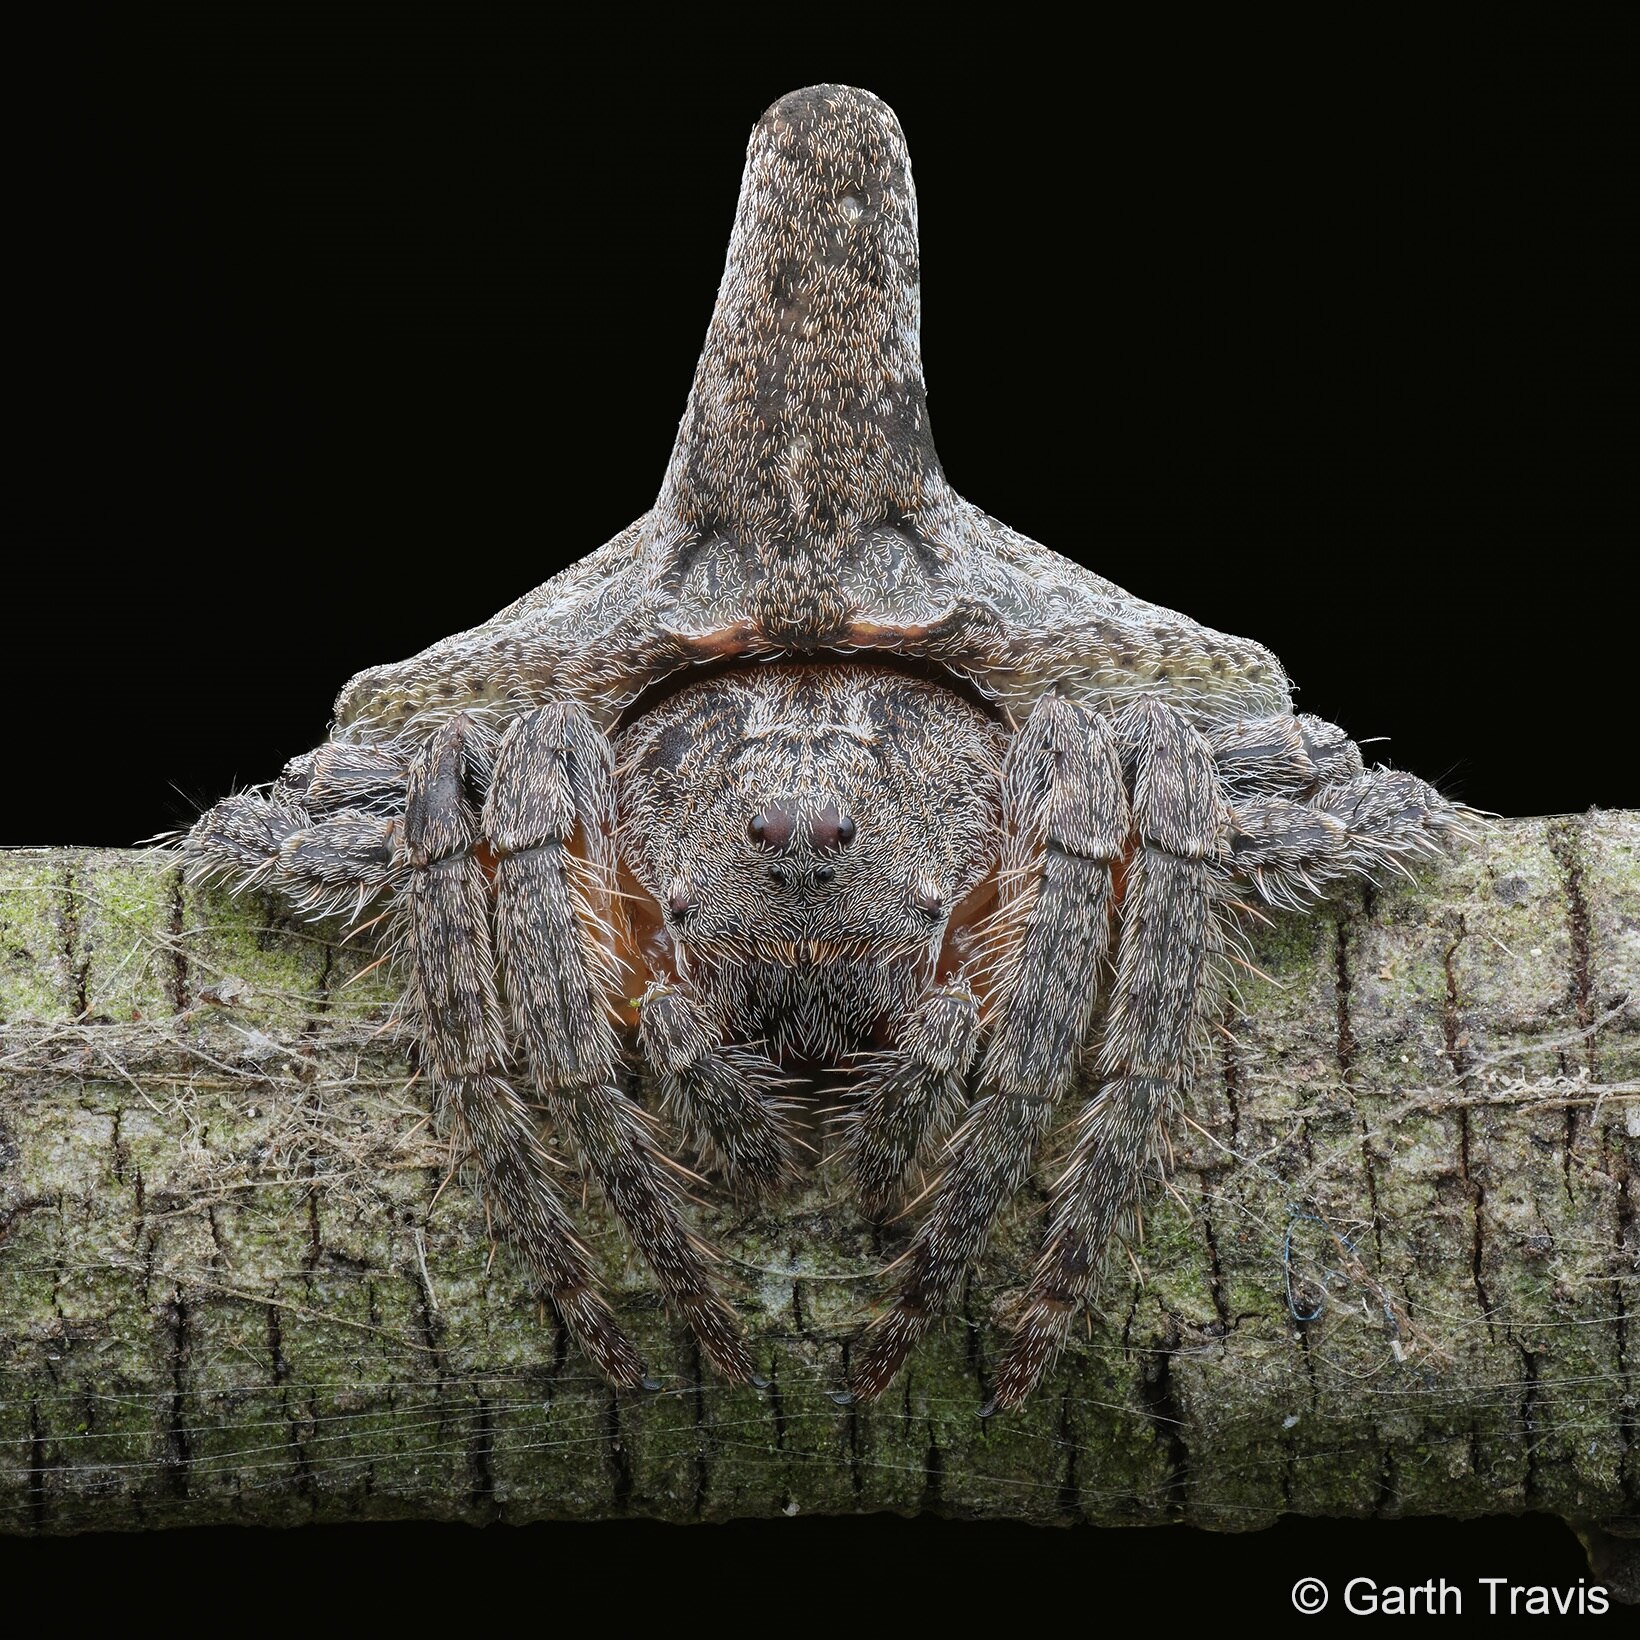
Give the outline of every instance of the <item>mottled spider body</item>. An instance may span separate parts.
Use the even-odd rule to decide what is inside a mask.
[[[1413,776],[1364,768],[1341,730],[1293,713],[1282,668],[1266,650],[1142,601],[989,518],[950,489],[929,435],[919,351],[915,206],[903,141],[890,110],[866,92],[819,86],[781,100],[754,130],[724,283],[657,505],[613,541],[475,629],[345,686],[332,739],[265,792],[230,798],[202,818],[188,841],[197,871],[272,885],[314,910],[389,900],[426,1068],[475,1155],[482,1190],[581,1345],[615,1383],[645,1381],[544,1165],[532,1104],[544,1105],[721,1374],[750,1379],[753,1366],[681,1204],[656,1123],[624,1090],[635,1053],[691,1149],[737,1191],[773,1190],[797,1167],[796,1103],[838,1085],[844,1101],[838,1158],[872,1212],[896,1208],[922,1165],[936,1168],[894,1298],[852,1354],[853,1392],[878,1394],[946,1301],[1032,1160],[1084,1060],[1094,1068],[1040,1259],[997,1373],[996,1405],[1014,1405],[1038,1380],[1143,1194],[1168,1111],[1184,1091],[1244,895],[1300,904],[1338,878],[1433,849],[1457,830],[1457,812]]]

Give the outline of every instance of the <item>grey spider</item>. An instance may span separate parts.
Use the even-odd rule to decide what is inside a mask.
[[[1461,812],[1412,775],[1364,766],[1342,730],[1292,710],[1287,679],[1269,651],[1138,599],[984,514],[949,487],[930,436],[919,349],[917,216],[904,140],[892,112],[869,92],[821,85],[782,98],[754,129],[718,301],[656,506],[611,541],[478,627],[352,679],[339,694],[332,737],[265,790],[229,798],[202,816],[187,840],[192,872],[270,886],[316,914],[387,901],[426,1068],[476,1158],[480,1189],[581,1348],[617,1386],[647,1381],[548,1172],[527,1090],[533,1089],[721,1376],[752,1381],[753,1361],[686,1217],[656,1121],[627,1090],[633,1046],[688,1145],[734,1192],[772,1191],[794,1173],[801,1088],[847,1073],[838,1157],[872,1213],[896,1209],[920,1166],[937,1166],[893,1297],[852,1352],[851,1393],[879,1395],[949,1298],[1032,1161],[1085,1056],[1092,1068],[1041,1252],[995,1375],[995,1408],[1016,1405],[1039,1380],[1096,1280],[1107,1245],[1130,1227],[1192,1065],[1248,895],[1285,906],[1310,902],[1334,882],[1435,850],[1461,832]]]

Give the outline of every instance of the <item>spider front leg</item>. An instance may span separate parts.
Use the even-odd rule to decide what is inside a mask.
[[[1221,947],[1221,852],[1226,819],[1211,751],[1203,737],[1171,707],[1143,700],[1125,715],[1122,726],[1138,845],[1127,865],[1115,981],[1098,1063],[1099,1088],[1078,1119],[1070,1161],[1054,1190],[1048,1236],[998,1371],[990,1412],[1015,1406],[1029,1394],[1065,1340],[1072,1318],[1097,1280],[1108,1245],[1137,1214],[1170,1106],[1189,1083],[1205,1000],[1211,995],[1213,962]]]
[[[668,1308],[692,1329],[714,1369],[724,1378],[745,1382],[756,1375],[733,1312],[715,1289],[707,1268],[708,1253],[680,1218],[677,1189],[654,1145],[649,1117],[617,1084],[621,1055],[608,1008],[620,980],[611,917],[613,874],[609,840],[615,824],[610,744],[581,707],[555,704],[516,720],[501,743],[483,812],[485,838],[495,857],[496,933],[514,1025],[548,1109],[655,1275]]]
[[[454,1113],[476,1154],[485,1200],[495,1206],[529,1268],[584,1351],[613,1383],[638,1388],[646,1382],[641,1361],[596,1288],[590,1254],[577,1235],[551,1181],[532,1114],[505,1077],[505,1033],[491,936],[489,862],[478,850],[480,835],[474,797],[486,774],[482,745],[465,717],[456,716],[440,730],[410,771],[404,838],[412,870],[407,897],[407,947],[426,1058],[441,1100]]]
[[[1069,1085],[1089,1023],[1109,942],[1114,866],[1126,846],[1130,824],[1117,741],[1107,719],[1069,700],[1048,696],[1037,705],[1011,748],[1004,769],[1003,808],[1009,836],[1002,858],[997,934],[1002,945],[976,1099],[950,1144],[949,1159],[905,1259],[906,1273],[891,1307],[870,1327],[851,1366],[851,1390],[865,1400],[880,1395],[951,1295],[1001,1207],[1022,1186],[1058,1098]]]

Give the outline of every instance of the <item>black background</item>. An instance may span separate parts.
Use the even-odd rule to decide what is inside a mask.
[[[824,78],[870,86],[894,105],[909,136],[922,210],[925,350],[933,424],[948,475],[986,509],[1144,596],[1271,645],[1300,686],[1299,700],[1471,804],[1512,814],[1640,804],[1628,739],[1631,513],[1617,506],[1618,453],[1633,446],[1617,355],[1631,339],[1617,270],[1620,43],[1600,12],[1496,8],[1439,36],[1425,20],[1223,22],[1207,35],[1188,11],[1075,35],[1041,19],[827,10],[779,21],[765,9],[548,19],[545,10],[134,8],[69,30],[38,69],[49,94],[28,155],[21,459],[29,504],[9,557],[3,666],[14,713],[0,842],[124,844],[171,826],[323,738],[331,697],[348,674],[470,625],[613,534],[652,502],[709,313],[751,123],[779,93]],[[1295,1523],[1251,1539],[808,1521],[709,1533],[633,1527],[492,1533],[406,1528],[82,1542],[96,1563],[250,1570],[277,1556],[376,1582],[414,1571],[582,1578],[601,1560],[682,1577],[681,1613],[755,1567],[801,1591],[806,1556],[893,1573],[903,1600],[985,1560],[1023,1621],[1038,1589],[1126,1585],[1175,1602],[1234,1585],[1255,1621],[1282,1617],[1293,1578],[1334,1568],[1417,1582],[1470,1565],[1575,1582],[1578,1553],[1559,1526]],[[33,1547],[40,1569],[75,1547]],[[824,1579],[838,1623],[849,1601]]]

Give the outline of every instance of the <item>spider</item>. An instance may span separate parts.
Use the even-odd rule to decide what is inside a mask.
[[[481,1191],[582,1350],[616,1386],[650,1384],[548,1171],[532,1105],[539,1100],[723,1378],[756,1382],[753,1360],[687,1215],[658,1121],[628,1090],[634,1051],[691,1152],[735,1193],[773,1192],[797,1172],[802,1108],[819,1085],[845,1078],[836,1157],[872,1214],[899,1210],[924,1166],[935,1170],[892,1296],[852,1350],[848,1395],[879,1396],[950,1298],[1088,1061],[1088,1079],[1041,1250],[997,1367],[992,1411],[1017,1405],[1036,1385],[1094,1288],[1107,1247],[1132,1227],[1251,902],[1304,905],[1338,881],[1434,852],[1462,833],[1462,812],[1413,775],[1365,767],[1343,730],[1293,711],[1284,671],[1268,650],[1143,601],[987,516],[946,482],[929,431],[920,358],[916,211],[904,139],[891,110],[869,92],[821,85],[783,97],[754,128],[720,295],[655,507],[607,544],[477,627],[344,686],[330,739],[266,788],[226,799],[199,819],[187,841],[192,873],[269,886],[316,915],[386,900],[426,1069],[475,1158]]]

